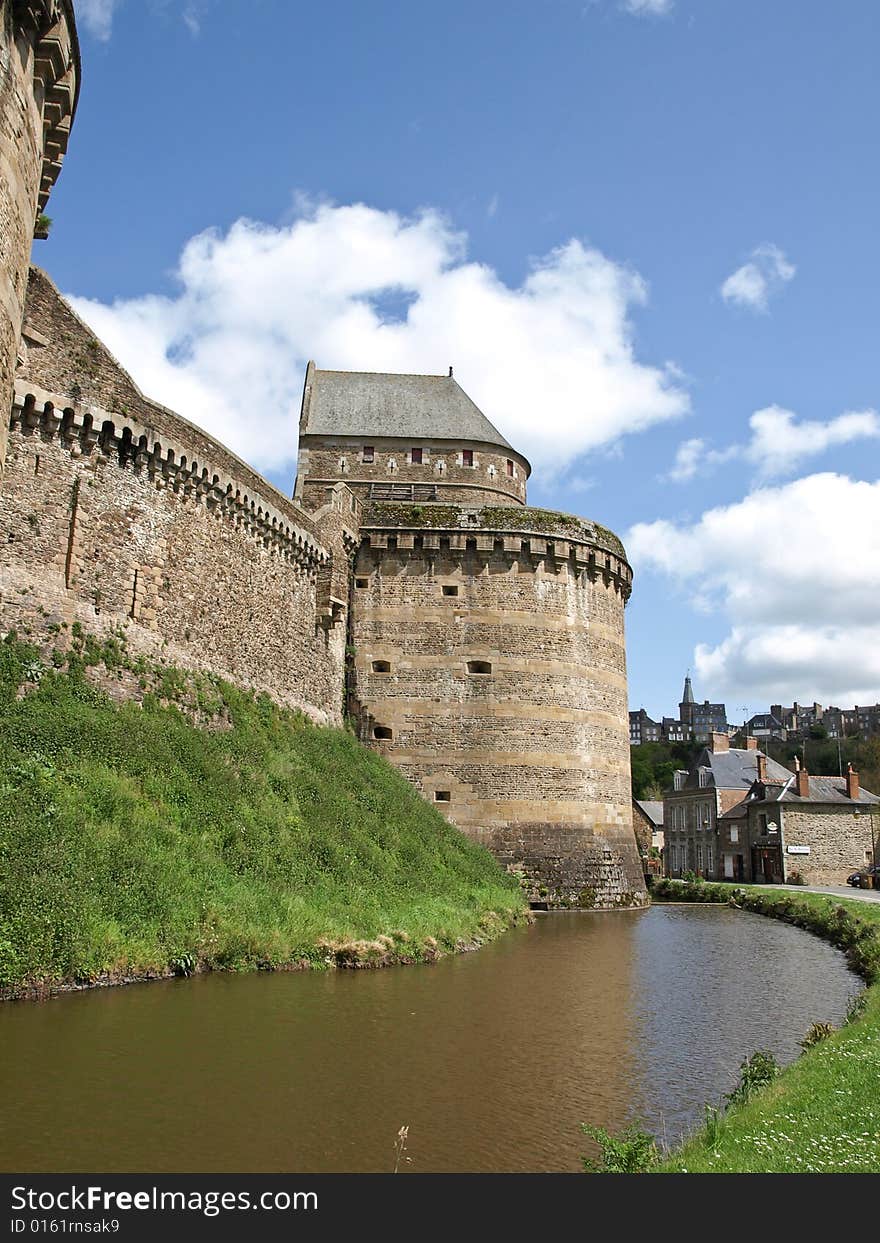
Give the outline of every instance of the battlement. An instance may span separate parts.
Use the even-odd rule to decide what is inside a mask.
[[[542,565],[545,572],[559,573],[566,567],[594,582],[600,578],[627,601],[632,591],[632,574],[622,543],[611,531],[576,516],[529,508],[386,505],[375,503],[364,506],[362,514],[363,545],[375,549],[405,552],[472,554],[487,561],[500,555],[524,568]]]
[[[79,95],[81,75],[81,61],[72,0],[13,0],[12,9],[15,34],[26,38],[33,47],[33,87],[35,102],[42,115],[42,161],[36,212],[41,213],[45,210],[51,190],[59,175],[68,144]]]
[[[265,500],[264,491],[274,491],[268,483],[257,493],[250,493],[225,472],[185,454],[186,443],[166,447],[135,419],[122,419],[96,407],[75,408],[62,404],[64,399],[17,380],[9,427],[27,437],[37,436],[56,441],[74,457],[98,455],[148,479],[158,489],[168,489],[176,496],[205,507],[207,511],[239,528],[267,548],[311,570],[324,564],[330,555],[314,535],[314,519],[278,493],[278,505],[271,505]],[[219,452],[223,457],[228,452],[218,445]]]

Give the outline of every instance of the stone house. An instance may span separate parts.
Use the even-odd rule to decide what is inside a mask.
[[[742,802],[758,776],[760,758],[768,775],[782,784],[792,776],[789,771],[759,751],[756,739],[748,737],[744,748],[731,748],[728,735],[716,732],[710,735],[709,743],[688,769],[676,771],[673,788],[664,796],[664,870],[666,876],[679,877],[688,870],[712,880],[723,875],[722,853],[731,849],[730,836],[722,841],[719,836],[719,821],[724,814]],[[738,829],[734,825],[733,846],[738,844]]]
[[[762,755],[758,762],[758,774],[744,800],[719,818],[719,848],[721,852],[721,878],[765,883],[788,883],[795,872],[812,885],[841,885],[852,872],[880,858],[880,797],[860,788],[858,775],[849,764],[846,776],[811,776],[796,760],[796,771],[783,781],[769,771]]]
[[[646,864],[646,874],[651,873],[658,874],[661,870],[659,865],[662,858],[664,843],[663,818],[663,802],[658,800],[641,800],[633,799],[633,826],[639,851]],[[651,848],[659,852],[659,859],[651,859]]]

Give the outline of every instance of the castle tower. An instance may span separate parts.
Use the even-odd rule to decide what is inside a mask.
[[[632,826],[623,612],[633,578],[622,545],[613,533],[591,521],[526,506],[527,460],[507,442],[452,378],[324,371],[309,363],[303,399],[296,498],[309,509],[324,502],[326,490],[342,479],[362,502],[361,541],[353,572],[349,612],[349,708],[363,740],[383,753],[453,822],[524,876],[535,904],[597,907],[639,905],[647,898]]]
[[[72,0],[0,0],[0,235],[0,400],[5,413],[11,408],[14,374],[19,351],[27,348],[27,331],[22,345],[22,325],[32,238],[62,164],[75,111],[80,79],[80,63]],[[0,419],[0,475],[5,461],[8,431],[6,413]]]

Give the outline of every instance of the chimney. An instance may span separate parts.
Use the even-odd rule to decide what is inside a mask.
[[[809,781],[809,775],[806,769],[801,763],[799,758],[795,756],[796,792],[799,797],[806,798],[810,798]]]
[[[859,779],[858,772],[854,770],[851,763],[848,762],[846,776],[846,791],[847,797],[854,800],[858,800],[860,796]]]
[[[758,739],[752,736],[746,736],[744,743],[744,748],[749,751],[758,750]]]
[[[758,782],[765,784],[767,780],[767,758],[763,753],[758,752],[756,757],[757,767],[757,778]]]
[[[715,754],[726,752],[729,750],[729,737],[726,733],[712,732],[709,736],[709,749]]]

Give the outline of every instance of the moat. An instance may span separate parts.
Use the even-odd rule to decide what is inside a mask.
[[[43,1002],[0,1005],[0,1078],[5,1120],[0,1132],[0,1169],[41,1171],[387,1171],[393,1167],[395,1135],[406,1124],[412,1171],[577,1171],[587,1143],[578,1130],[581,1120],[616,1129],[637,1119],[671,1144],[702,1119],[704,1101],[715,1101],[734,1084],[741,1059],[758,1048],[770,1048],[786,1063],[799,1054],[798,1042],[814,1020],[840,1023],[861,982],[847,969],[842,955],[811,935],[772,920],[722,908],[656,907],[639,913],[550,915],[480,951],[427,966],[376,971],[208,976],[67,995]]]

